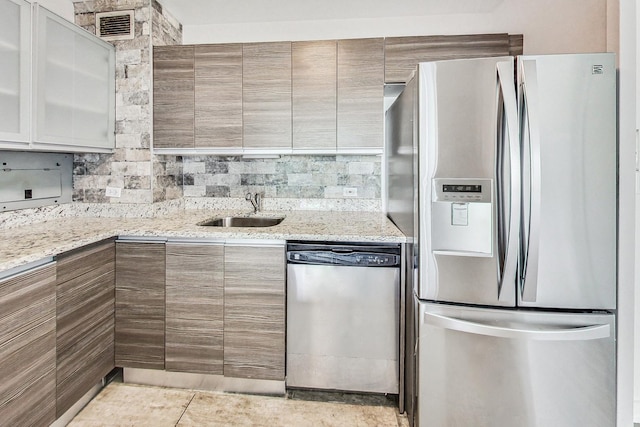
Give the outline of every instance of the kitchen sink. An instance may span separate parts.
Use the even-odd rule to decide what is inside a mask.
[[[223,217],[221,218],[217,218],[211,219],[198,223],[198,225],[203,226],[226,227],[270,227],[281,223],[284,219],[284,217]]]

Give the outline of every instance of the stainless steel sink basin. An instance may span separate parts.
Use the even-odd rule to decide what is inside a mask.
[[[274,226],[280,223],[284,220],[284,217],[225,217],[221,218],[216,218],[204,221],[197,225],[203,226],[226,227],[269,227]]]

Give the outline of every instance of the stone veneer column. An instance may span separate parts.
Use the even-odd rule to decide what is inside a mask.
[[[135,37],[131,40],[120,40],[111,42],[116,48],[116,148],[114,154],[88,154],[76,155],[74,161],[74,200],[88,202],[135,203],[149,203],[182,197],[182,158],[174,156],[153,156],[151,152],[152,114],[152,45],[182,44],[182,26],[155,0],[93,0],[74,3],[76,24],[95,34],[95,13],[134,9],[135,13]],[[106,198],[105,193],[106,186],[123,187],[122,198]]]

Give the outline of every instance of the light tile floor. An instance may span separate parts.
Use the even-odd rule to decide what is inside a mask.
[[[372,397],[334,393],[290,392],[287,397],[275,397],[211,392],[143,386],[113,382],[103,389],[70,423],[70,427],[96,427],[129,426],[169,427],[241,426],[260,426],[277,427],[281,426],[310,427],[330,426],[367,427],[373,426],[386,427],[408,427],[408,421],[391,402],[383,397]]]

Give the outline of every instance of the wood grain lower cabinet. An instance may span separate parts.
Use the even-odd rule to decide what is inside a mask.
[[[164,369],[165,365],[164,351],[165,339],[165,243],[116,242],[116,282],[115,325],[115,364],[119,367],[158,369]]]
[[[77,401],[114,368],[114,314],[115,292],[115,245],[112,239],[68,253],[57,256],[56,312],[56,327],[57,417],[61,416]]]
[[[224,262],[224,375],[228,377],[274,380],[284,380],[285,368],[285,251],[284,246],[242,246],[226,245],[225,249]]]
[[[54,262],[10,278],[0,281],[0,379],[0,424],[10,426],[48,426],[56,420],[56,268]]]
[[[224,246],[220,244],[192,244],[166,243],[166,315],[165,362],[166,370],[173,371],[223,375],[223,330]]]
[[[339,40],[337,58],[337,149],[383,149],[384,93],[384,39],[380,38],[366,39]]]

